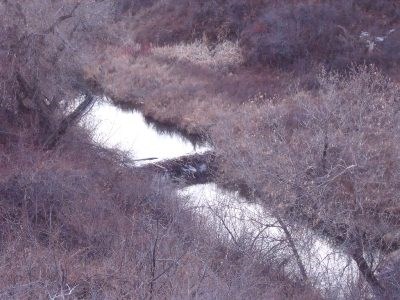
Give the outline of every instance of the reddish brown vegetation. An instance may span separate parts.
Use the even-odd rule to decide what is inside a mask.
[[[291,298],[300,292],[311,297],[311,293],[287,281],[280,271],[266,265],[254,254],[241,253],[220,243],[215,237],[203,231],[205,225],[193,216],[192,212],[180,204],[172,187],[164,180],[150,173],[121,166],[120,155],[96,147],[87,142],[88,137],[79,131],[69,132],[68,143],[60,144],[56,151],[46,152],[35,149],[23,136],[18,139],[19,149],[15,151],[13,142],[1,147],[2,177],[0,184],[1,204],[0,209],[2,246],[1,250],[0,293],[3,298],[31,298],[70,295],[75,298],[170,298],[181,297],[220,298]]]
[[[282,68],[290,68],[302,72],[307,70],[315,63],[323,63],[330,68],[339,69],[346,68],[355,63],[376,63],[389,70],[399,63],[397,34],[387,34],[391,29],[397,29],[400,21],[399,6],[396,1],[302,1],[232,1],[121,1],[119,13],[124,13],[132,16],[121,19],[126,22],[133,22],[134,26],[130,25],[138,42],[151,42],[157,45],[171,44],[184,41],[189,42],[200,38],[212,49],[218,43],[227,39],[239,40],[247,63],[254,65],[270,65]],[[367,38],[359,37],[362,32],[367,32],[371,35]],[[376,43],[373,49],[368,51],[369,41]],[[377,41],[376,37],[387,37],[384,41]]]
[[[281,299],[294,298],[301,294],[306,298],[319,298],[310,288],[294,279],[290,281],[278,265],[264,259],[259,252],[245,253],[218,240],[217,234],[210,234],[206,223],[179,202],[175,187],[166,179],[148,170],[140,170],[125,166],[126,158],[119,153],[106,150],[92,144],[89,133],[76,125],[77,121],[93,102],[93,95],[102,91],[93,81],[83,81],[83,69],[97,58],[93,44],[104,36],[106,21],[111,22],[112,7],[97,1],[86,3],[78,1],[3,1],[0,5],[1,41],[5,48],[0,52],[2,93],[0,99],[0,243],[0,298],[36,299],[41,298],[160,299],[164,298],[243,299],[272,298]],[[68,113],[69,105],[77,95],[86,95],[76,109]],[[130,55],[132,50],[128,47],[123,49],[125,55]],[[149,50],[144,47],[140,51],[145,53]]]
[[[355,68],[347,72],[352,64],[375,63],[390,74],[399,63],[399,10],[397,1],[190,1],[120,1],[114,6],[108,1],[89,1],[86,6],[78,1],[3,1],[0,5],[1,21],[0,78],[2,85],[0,108],[0,172],[2,262],[0,286],[1,297],[34,298],[41,296],[55,297],[70,294],[77,297],[110,298],[282,298],[315,296],[310,290],[287,280],[280,267],[284,262],[278,260],[262,262],[258,253],[245,253],[221,243],[191,212],[179,204],[172,185],[148,171],[133,170],[124,166],[124,156],[91,145],[89,136],[74,124],[80,115],[67,114],[68,100],[82,94],[91,95],[105,91],[141,108],[154,118],[211,138],[221,165],[216,179],[220,184],[241,189],[250,197],[257,196],[273,211],[293,222],[308,221],[309,226],[330,237],[352,257],[375,295],[388,297],[398,292],[399,280],[395,269],[399,261],[398,251],[391,253],[384,262],[368,254],[379,251],[384,255],[399,248],[398,157],[398,108],[399,88],[375,69]],[[245,61],[221,69],[152,55],[152,47],[201,40],[207,45],[209,57],[215,56],[217,44],[226,40],[238,41]],[[307,73],[318,64],[343,71],[342,75]],[[282,69],[308,75],[300,79]],[[306,84],[309,91],[295,85],[299,81]],[[383,41],[370,40],[385,36]]]

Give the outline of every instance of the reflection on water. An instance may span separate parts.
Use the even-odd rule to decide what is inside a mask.
[[[288,246],[284,232],[278,221],[259,204],[250,203],[236,193],[220,189],[216,184],[203,184],[186,187],[178,192],[187,205],[196,210],[200,216],[204,216],[208,223],[222,239],[233,242],[240,246],[256,248],[264,253],[272,252],[276,255],[292,257],[292,251]],[[117,148],[127,152],[135,159],[142,159],[155,157],[159,160],[176,158],[185,155],[209,151],[210,147],[206,145],[196,147],[188,140],[178,134],[160,134],[153,125],[148,125],[140,112],[134,111],[124,111],[114,106],[108,101],[100,101],[82,122],[93,129],[95,141],[110,148]],[[338,291],[348,291],[347,285],[357,280],[358,273],[355,265],[349,257],[335,247],[331,247],[328,242],[306,228],[297,226],[292,228],[291,236],[295,242],[310,279],[315,286],[326,292],[327,297],[340,298]],[[286,267],[289,274],[296,273],[298,269],[295,259],[291,258]],[[329,293],[336,290],[336,294]]]
[[[109,101],[103,100],[96,104],[85,119],[83,123],[93,128],[94,136],[95,141],[110,148],[117,148],[130,154],[132,159],[139,159],[156,158],[156,161],[173,158],[196,153],[203,153],[211,149],[208,145],[195,146],[191,142],[180,135],[175,133],[159,133],[154,126],[146,123],[142,114],[137,111],[124,111],[116,107]],[[147,162],[141,162],[142,164]]]
[[[298,267],[286,240],[285,234],[277,219],[263,209],[261,205],[254,203],[250,203],[236,193],[221,189],[214,183],[186,187],[180,191],[180,195],[184,196],[188,206],[193,208],[207,219],[210,225],[221,233],[231,242],[244,241],[247,247],[256,247],[266,253],[272,249],[275,253],[279,250],[281,256],[291,256],[291,260],[287,265],[288,274],[298,271]],[[304,228],[296,227],[291,233],[310,279],[314,285],[328,294],[332,291],[345,291],[357,277],[357,267],[350,258],[311,231]],[[340,295],[336,294],[335,299]]]

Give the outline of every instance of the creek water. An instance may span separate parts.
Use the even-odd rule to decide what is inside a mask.
[[[124,110],[114,105],[108,99],[99,99],[90,112],[83,121],[84,124],[92,129],[93,137],[96,142],[109,148],[114,148],[126,152],[133,160],[138,160],[137,165],[141,165],[152,162],[175,158],[186,155],[206,152],[210,150],[210,146],[205,143],[200,145],[195,145],[181,135],[174,133],[162,132],[158,131],[155,125],[148,123],[140,112],[135,110]]]
[[[228,243],[234,243],[238,246],[256,248],[262,252],[289,257],[286,268],[288,274],[298,274],[299,269],[292,250],[286,241],[287,236],[276,218],[262,206],[257,203],[250,203],[236,192],[227,191],[220,188],[213,183],[188,186],[178,191],[178,196],[182,198],[182,203],[196,211],[199,217],[205,218],[209,226],[213,228]],[[154,125],[148,123],[140,112],[122,110],[106,100],[98,101],[82,122],[93,130],[93,137],[96,142],[104,146],[124,151],[134,159],[154,158],[159,161],[197,153],[203,153],[212,149],[208,144],[194,145],[182,135],[175,133],[160,132]],[[331,245],[327,240],[304,226],[288,224],[291,236],[294,241],[310,281],[329,298],[340,298],[358,278],[358,271],[353,261],[340,249]],[[140,161],[135,164],[153,163],[151,161]]]

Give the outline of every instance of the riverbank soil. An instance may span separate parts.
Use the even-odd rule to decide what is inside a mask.
[[[394,1],[374,3],[370,1],[338,1],[330,4],[317,1],[279,3],[275,2],[253,1],[243,4],[232,1],[205,3],[201,1],[163,2],[154,1],[139,7],[126,5],[109,31],[113,37],[109,43],[99,45],[98,65],[86,67],[86,77],[97,81],[116,102],[129,103],[160,123],[177,126],[188,133],[204,136],[213,144],[220,167],[215,179],[221,185],[237,188],[244,187],[267,206],[296,220],[306,220],[311,226],[329,236],[356,260],[361,272],[376,294],[381,293],[386,283],[380,282],[373,266],[362,255],[381,249],[385,254],[398,249],[399,211],[399,102],[400,90],[398,84],[400,17],[398,4]]]

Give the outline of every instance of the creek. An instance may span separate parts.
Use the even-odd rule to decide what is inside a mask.
[[[214,183],[206,183],[187,186],[180,189],[177,194],[181,198],[184,205],[196,211],[199,217],[205,219],[209,226],[215,230],[222,239],[229,243],[233,243],[239,246],[256,248],[265,253],[280,251],[282,256],[290,258],[285,267],[286,273],[299,275],[299,269],[291,248],[286,241],[287,237],[278,220],[263,206],[257,202],[252,203],[240,196],[238,192],[221,189]],[[122,150],[135,161],[135,165],[140,166],[158,161],[173,159],[193,154],[204,153],[213,149],[206,143],[194,144],[182,134],[178,134],[176,130],[172,132],[160,131],[155,124],[149,123],[139,111],[131,110],[124,110],[116,106],[106,99],[100,99],[81,123],[92,129],[94,141],[106,147]],[[340,298],[357,280],[359,275],[357,267],[351,258],[344,253],[341,249],[330,244],[328,240],[305,226],[297,224],[287,224],[310,281],[317,288],[328,298]]]

